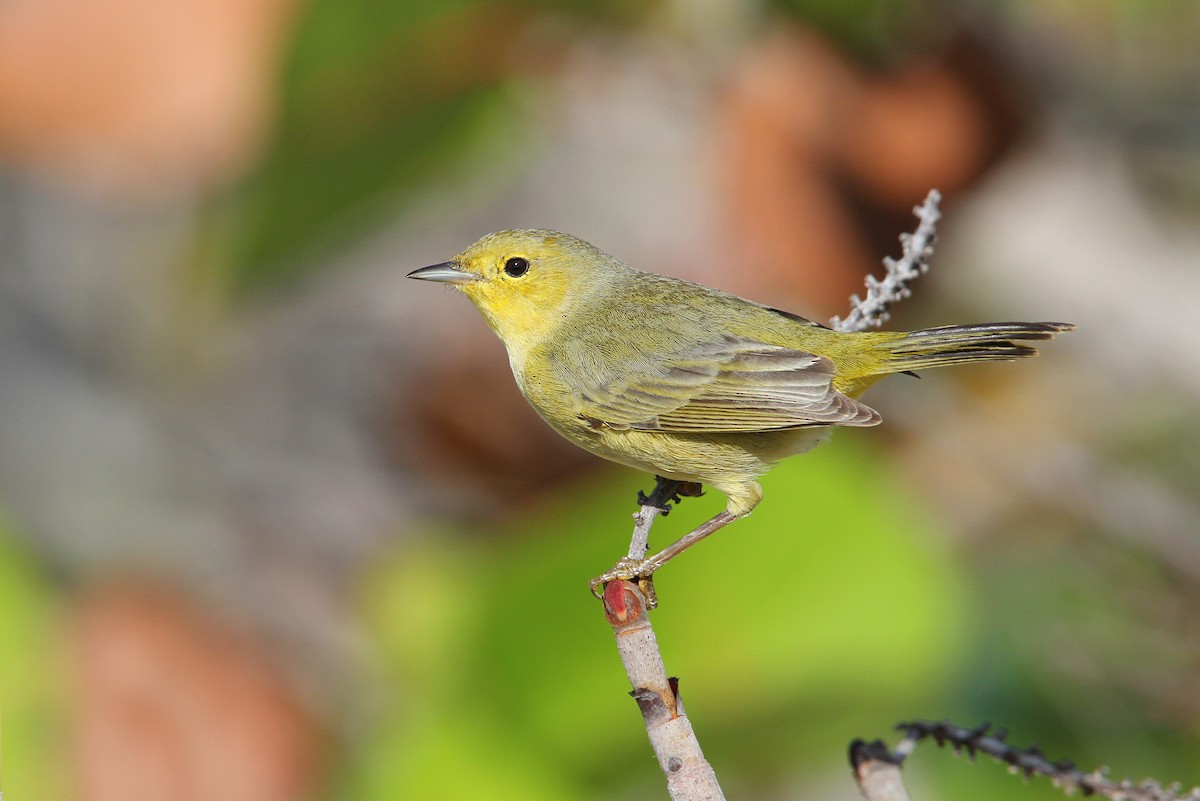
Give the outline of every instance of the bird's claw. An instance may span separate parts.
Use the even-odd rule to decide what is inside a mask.
[[[630,557],[625,557],[620,560],[609,570],[591,580],[589,584],[591,592],[598,598],[603,599],[603,588],[607,583],[617,580],[633,581],[645,596],[648,610],[657,607],[657,597],[653,582],[653,567],[648,560],[641,560]]]
[[[650,496],[640,490],[637,493],[636,501],[639,507],[652,506],[660,511],[664,516],[670,513],[670,503],[673,499],[669,498],[661,501],[653,497],[653,491]]]
[[[648,506],[658,509],[665,517],[671,510],[671,503],[679,504],[683,497],[698,497],[704,495],[700,482],[680,481],[656,476],[656,485],[649,495],[639,490],[637,494],[637,504],[643,507]]]

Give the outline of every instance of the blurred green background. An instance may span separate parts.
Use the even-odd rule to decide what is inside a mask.
[[[700,280],[820,319],[846,312],[846,299],[915,223],[910,210],[935,185],[947,194],[933,271],[895,316],[898,328],[1002,318],[1074,320],[1080,331],[1047,346],[1038,361],[890,381],[870,396],[886,425],[847,433],[772,472],[756,514],[694,549],[658,576],[657,632],[704,748],[730,798],[858,798],[844,755],[852,738],[887,738],[901,719],[993,720],[1020,743],[1120,774],[1200,784],[1200,492],[1196,302],[1200,291],[1200,17],[1196,5],[1123,2],[565,2],[190,0],[165,8],[148,0],[12,1],[0,14],[0,214],[0,787],[16,799],[634,799],[663,797],[662,780],[588,580],[624,552],[636,492],[652,479],[592,460],[550,434],[515,392],[502,349],[462,298],[402,279],[410,269],[447,259],[486,231],[522,225],[566,229],[643,268]],[[905,769],[914,798],[1056,797],[1044,779],[1026,786],[994,764],[969,765],[925,744]],[[656,543],[677,536],[724,504],[716,492],[686,503],[656,526]]]

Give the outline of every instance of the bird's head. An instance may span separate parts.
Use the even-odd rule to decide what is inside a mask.
[[[507,346],[529,346],[555,331],[577,305],[594,297],[597,290],[607,285],[609,278],[627,269],[620,262],[578,238],[554,231],[537,229],[516,229],[492,233],[480,239],[450,261],[416,270],[407,277],[443,282],[463,292],[479,309]]]

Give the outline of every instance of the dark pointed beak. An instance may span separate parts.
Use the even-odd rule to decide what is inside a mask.
[[[454,262],[444,262],[415,270],[409,273],[406,277],[416,279],[452,283],[465,283],[477,280],[479,275],[459,269]]]

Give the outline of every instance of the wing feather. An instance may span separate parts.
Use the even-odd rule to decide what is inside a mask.
[[[726,335],[718,341],[701,343],[679,354],[648,359],[634,371],[613,371],[622,377],[602,381],[579,395],[579,416],[591,424],[616,429],[700,433],[725,433],[766,431],[816,425],[870,426],[880,422],[880,415],[869,407],[835,390],[831,385],[837,368],[830,359],[807,352]]]

